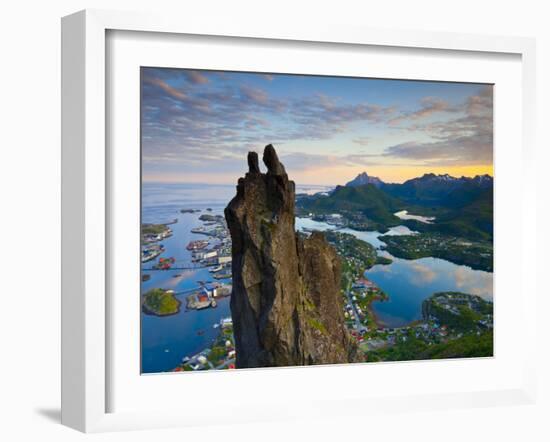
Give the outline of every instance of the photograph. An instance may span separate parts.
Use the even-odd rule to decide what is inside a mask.
[[[282,73],[225,71],[141,66],[140,77],[141,207],[140,260],[141,374],[358,363],[370,363],[461,358],[493,358],[493,195],[494,177],[493,144],[493,84]]]

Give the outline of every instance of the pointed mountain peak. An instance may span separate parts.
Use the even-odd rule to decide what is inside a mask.
[[[345,184],[349,187],[363,186],[362,185],[372,184],[377,187],[381,187],[384,183],[377,177],[369,176],[365,170],[357,175],[354,179]]]

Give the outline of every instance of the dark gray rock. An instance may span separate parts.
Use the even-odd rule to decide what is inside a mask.
[[[249,169],[249,173],[256,174],[256,173],[260,173],[259,163],[258,154],[255,152],[249,152],[247,157]]]
[[[225,214],[232,239],[233,292],[231,302],[237,357],[237,368],[359,362],[365,360],[347,331],[344,322],[342,297],[340,293],[340,261],[335,251],[326,241],[323,234],[314,234],[304,240],[297,237],[294,226],[295,184],[289,180],[284,167],[280,162],[273,146],[267,145],[262,158],[269,172],[261,174],[252,153],[248,158],[250,172],[238,181],[237,194],[225,209]]]

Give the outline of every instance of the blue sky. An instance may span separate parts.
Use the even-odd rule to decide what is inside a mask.
[[[388,182],[399,182],[429,172],[471,176],[480,173],[492,173],[492,131],[493,103],[491,86],[475,84],[293,75],[226,72],[155,68],[142,68],[142,133],[143,179],[147,181],[176,182],[202,182],[233,184],[246,170],[246,153],[251,150],[261,151],[266,144],[274,144],[291,178],[302,184],[343,184],[363,170]]]

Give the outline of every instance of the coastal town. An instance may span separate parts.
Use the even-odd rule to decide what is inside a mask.
[[[322,216],[322,220],[336,228],[324,232],[326,239],[336,250],[341,259],[341,290],[345,323],[352,337],[366,356],[368,362],[391,360],[413,359],[430,354],[427,349],[436,349],[455,341],[462,341],[469,336],[492,335],[492,303],[471,295],[452,292],[437,293],[423,302],[422,318],[400,327],[390,327],[378,318],[372,306],[374,302],[386,302],[390,298],[376,283],[365,276],[365,272],[375,265],[386,265],[393,262],[383,251],[350,234],[341,232],[335,229],[349,226],[349,221],[337,213]],[[142,295],[142,311],[147,315],[170,316],[185,311],[216,308],[220,300],[231,296],[231,240],[224,217],[209,210],[191,209],[181,209],[182,214],[199,214],[200,225],[189,230],[198,237],[182,245],[189,253],[189,260],[180,261],[171,256],[164,256],[165,248],[162,242],[173,235],[170,225],[178,221],[162,224],[144,224],[142,230],[142,264],[155,261],[142,272],[142,281],[147,281],[143,277],[152,271],[208,269],[210,280],[198,281],[196,287],[179,291],[168,289],[154,288]],[[209,345],[193,355],[185,355],[172,372],[235,368],[236,353],[231,317],[226,317],[211,325],[216,331],[216,336]],[[391,248],[406,237],[387,237],[381,237],[388,243],[383,248]],[[305,228],[298,233],[304,236],[311,234],[313,230]]]
[[[481,83],[253,72],[142,66],[140,72],[140,254],[139,263],[116,262],[116,282],[135,271],[134,283],[139,284],[140,320],[140,367],[142,373],[187,372],[238,368],[277,367],[493,356],[494,240],[494,85]],[[128,223],[116,250],[132,251],[133,225]]]

